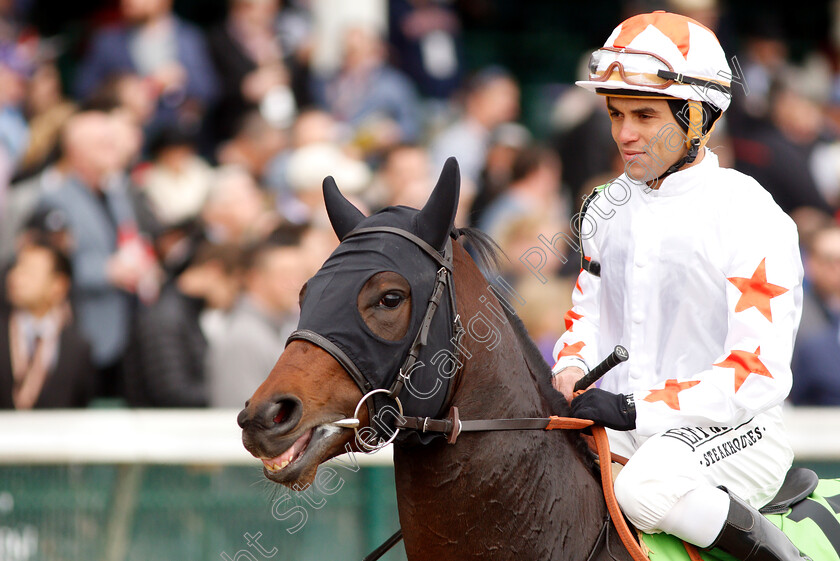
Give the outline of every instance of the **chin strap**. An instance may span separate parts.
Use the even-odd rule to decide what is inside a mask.
[[[695,137],[690,140],[688,152],[679,160],[667,169],[662,175],[657,178],[657,183],[669,175],[678,171],[683,167],[694,162],[703,143],[700,138]]]
[[[653,182],[657,184],[670,175],[676,172],[695,161],[700,151],[705,145],[714,127],[714,122],[706,134],[703,133],[704,123],[704,110],[701,102],[693,100],[687,100],[686,103],[688,107],[688,119],[685,144],[688,150],[684,156],[671,166]]]

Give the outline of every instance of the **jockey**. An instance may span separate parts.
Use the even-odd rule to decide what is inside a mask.
[[[625,173],[589,196],[579,223],[584,261],[566,320],[567,330],[554,348],[553,386],[571,400],[573,384],[619,343],[628,349],[630,359],[606,374],[599,388],[590,389],[571,402],[573,415],[607,426],[613,451],[630,459],[615,481],[616,495],[625,514],[638,529],[648,533],[667,532],[701,548],[716,547],[744,561],[797,560],[805,558],[778,528],[756,511],[777,493],[794,458],[781,419],[781,405],[791,387],[790,355],[801,315],[803,274],[796,227],[755,179],[719,165],[717,156],[705,146],[715,122],[729,106],[732,88],[744,87],[739,67],[734,76],[715,34],[692,19],[672,13],[656,12],[631,17],[615,29],[604,46],[590,56],[589,79],[576,84],[605,97],[612,125],[612,136],[625,163]]]

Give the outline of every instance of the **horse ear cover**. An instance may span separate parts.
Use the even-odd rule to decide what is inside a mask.
[[[458,205],[460,188],[460,170],[457,161],[454,157],[449,157],[444,164],[441,174],[433,191],[423,208],[416,217],[416,226],[421,238],[434,248],[440,251],[444,248],[446,241],[454,225],[454,221]]]
[[[326,208],[330,222],[339,240],[341,240],[361,222],[366,216],[344,197],[340,192],[333,177],[328,175],[323,182],[323,194]]]

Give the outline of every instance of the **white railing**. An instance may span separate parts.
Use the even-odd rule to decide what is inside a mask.
[[[0,412],[0,464],[56,464],[79,463],[87,464],[140,463],[210,465],[260,465],[242,446],[240,430],[236,423],[237,410],[161,410],[93,409],[25,412]],[[787,408],[785,415],[786,424],[797,459],[803,461],[840,461],[840,408]],[[373,454],[355,454],[360,465],[392,465],[392,451],[388,448]]]

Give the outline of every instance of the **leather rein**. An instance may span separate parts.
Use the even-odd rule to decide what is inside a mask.
[[[611,519],[625,547],[634,561],[649,561],[629,527],[616,500],[609,465],[612,458],[605,429],[595,425],[591,420],[555,416],[539,418],[526,418],[461,420],[457,407],[450,407],[447,418],[404,416],[398,396],[408,380],[421,349],[426,345],[430,326],[444,293],[448,293],[453,314],[452,325],[456,340],[465,332],[456,308],[453,274],[453,260],[452,239],[448,240],[443,256],[420,238],[400,228],[376,227],[354,230],[345,237],[363,234],[388,232],[410,240],[432,258],[439,266],[434,289],[422,321],[405,360],[393,382],[389,388],[374,388],[351,359],[334,344],[318,334],[307,330],[296,331],[288,338],[307,340],[319,346],[333,356],[348,372],[364,394],[352,418],[340,420],[335,425],[354,429],[358,436],[358,413],[362,404],[374,394],[383,393],[395,400],[401,412],[395,421],[395,430],[386,443],[393,442],[400,430],[409,430],[424,433],[437,433],[445,436],[449,444],[454,444],[462,432],[476,432],[516,430],[580,430],[588,428],[592,431],[598,456],[601,460],[601,479],[608,511],[602,527],[586,561],[593,560],[606,538],[607,546]],[[376,561],[402,539],[401,529],[365,558],[364,561]],[[594,380],[618,363],[613,354],[591,371],[587,378]],[[451,398],[453,384],[449,384],[447,399]],[[455,229],[451,238],[458,238],[459,232]],[[454,344],[454,352],[457,358],[459,347]],[[692,560],[699,560],[699,556],[692,556],[688,550]],[[366,448],[375,449],[382,445],[378,445]]]

